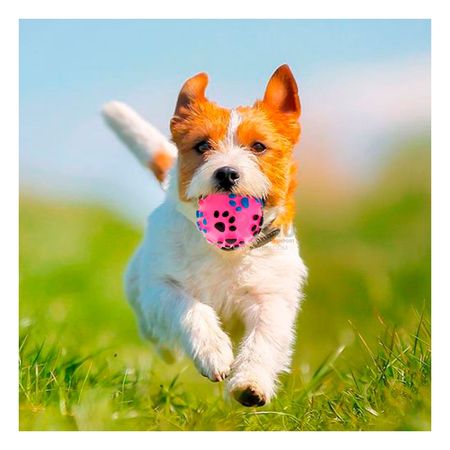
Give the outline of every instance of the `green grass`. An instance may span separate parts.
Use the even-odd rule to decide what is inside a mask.
[[[431,426],[430,273],[430,186],[429,143],[420,141],[410,145],[387,165],[376,182],[355,196],[327,202],[314,196],[314,187],[300,186],[298,224],[303,256],[310,270],[305,302],[298,320],[298,339],[291,374],[283,376],[278,397],[263,408],[245,408],[224,398],[222,385],[211,383],[199,375],[187,359],[166,366],[138,335],[133,314],[123,298],[122,281],[124,267],[142,233],[109,212],[94,206],[63,205],[26,196],[20,201],[20,367],[19,374],[20,430],[429,430]]]

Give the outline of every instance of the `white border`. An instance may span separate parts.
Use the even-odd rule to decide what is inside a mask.
[[[270,0],[255,0],[251,1],[233,0],[224,0],[220,2],[213,2],[209,0],[192,0],[188,1],[178,0],[168,0],[161,2],[148,2],[137,0],[129,0],[125,3],[119,0],[99,1],[81,0],[71,3],[54,0],[43,0],[39,1],[22,0],[15,10],[20,18],[115,18],[119,19],[130,18],[272,18],[393,18],[429,18],[434,8],[429,5],[434,1],[428,2],[413,0],[398,0],[394,2],[390,0],[367,1],[347,0],[336,1],[330,0],[317,0],[313,2],[295,2],[291,0],[279,0],[275,3]]]
[[[297,3],[292,0],[245,2],[241,0],[205,1],[187,1],[142,2],[133,0],[98,2],[80,0],[72,3],[50,0],[31,1],[22,0],[20,4],[2,7],[0,27],[1,32],[0,47],[2,58],[1,108],[3,172],[1,179],[2,187],[2,249],[1,272],[6,285],[1,299],[4,309],[1,314],[2,356],[1,385],[3,389],[0,424],[8,433],[2,433],[2,442],[7,443],[9,437],[35,449],[52,448],[62,444],[66,449],[77,448],[82,444],[115,447],[130,446],[130,440],[151,447],[173,445],[202,447],[209,444],[218,449],[227,448],[238,439],[240,445],[258,446],[302,445],[328,445],[334,448],[353,448],[378,449],[387,443],[387,448],[399,447],[418,448],[435,444],[438,449],[446,439],[449,398],[447,382],[448,374],[448,340],[445,329],[450,299],[447,278],[449,216],[449,158],[450,150],[447,118],[450,105],[448,85],[450,81],[448,58],[449,26],[444,2],[405,1],[379,0],[375,2],[347,1],[321,1]],[[17,402],[17,295],[18,291],[17,258],[18,226],[17,215],[18,179],[18,18],[306,18],[432,18],[433,42],[433,125],[432,129],[433,149],[433,433],[380,432],[372,433],[292,433],[221,433],[219,438],[216,433],[79,433],[18,433]]]

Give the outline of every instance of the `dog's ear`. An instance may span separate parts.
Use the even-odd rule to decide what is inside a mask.
[[[300,117],[301,109],[300,100],[299,100],[297,83],[288,65],[284,64],[277,69],[269,80],[263,99],[263,104],[271,108],[280,112],[290,114],[296,118]]]
[[[201,72],[187,80],[183,85],[179,94],[173,118],[171,120],[171,126],[186,117],[192,104],[197,102],[206,101],[205,92],[208,82],[208,74]]]

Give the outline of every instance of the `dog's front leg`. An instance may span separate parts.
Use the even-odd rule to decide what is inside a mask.
[[[228,384],[228,389],[235,399],[246,406],[261,406],[270,401],[275,392],[278,374],[283,371],[288,371],[292,352],[292,344],[295,336],[294,327],[298,301],[294,296],[289,300],[281,298],[277,295],[265,295],[245,302],[245,307],[243,311],[247,331],[239,352],[233,364],[232,375]]]
[[[219,320],[214,310],[209,306],[189,297],[182,289],[165,283],[152,286],[145,290],[140,303],[140,313],[145,317],[143,321],[148,334],[161,344],[177,342],[192,359],[200,373],[213,381],[221,381],[227,377],[230,371],[233,360],[233,355],[231,342],[227,334],[221,329]]]

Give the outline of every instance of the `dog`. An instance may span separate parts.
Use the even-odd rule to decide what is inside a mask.
[[[103,106],[103,114],[107,122],[143,165],[151,170],[167,192],[164,202],[149,216],[145,237],[132,258],[125,275],[126,295],[136,314],[141,334],[155,344],[160,354],[167,360],[173,357],[172,349],[181,348],[192,360],[200,373],[214,382],[226,381],[228,394],[245,406],[262,406],[274,398],[280,373],[289,371],[295,335],[295,321],[303,297],[302,290],[308,272],[301,258],[293,227],[295,201],[296,173],[293,151],[300,137],[299,120],[301,109],[296,81],[289,67],[283,64],[274,72],[267,85],[263,98],[250,107],[242,106],[229,110],[209,101],[205,95],[208,79],[207,73],[200,73],[187,80],[181,88],[170,125],[171,141],[126,105],[113,101]],[[219,191],[262,198],[265,225],[255,242],[231,251],[225,251],[208,243],[196,227],[196,209],[200,198]],[[237,315],[245,326],[245,333],[235,353],[230,338],[221,325]]]

